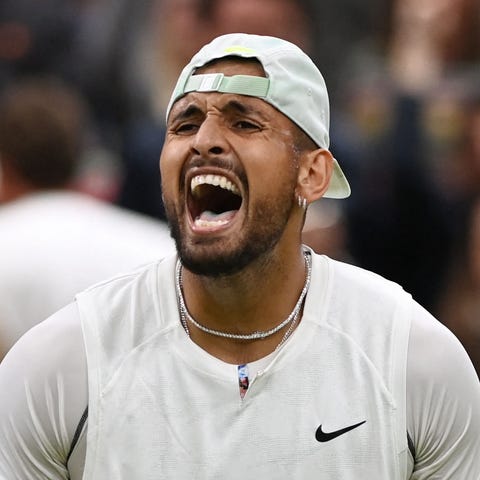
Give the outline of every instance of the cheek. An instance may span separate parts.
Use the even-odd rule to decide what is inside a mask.
[[[162,187],[162,191],[164,196],[171,195],[178,187],[181,168],[181,163],[178,155],[169,155],[169,149],[164,149],[159,161],[160,163],[160,171]]]
[[[164,175],[168,176],[174,164],[174,157],[170,153],[171,149],[166,142],[162,149],[159,159],[159,163],[160,171],[163,178]]]
[[[249,193],[251,201],[251,207],[264,209],[272,211],[278,208],[283,209],[287,205],[294,201],[296,184],[296,177],[291,176],[287,172],[283,172],[278,169],[274,171],[263,171],[257,175],[255,179],[249,183]]]
[[[161,156],[159,163],[160,173],[162,181],[162,185],[167,182],[165,181],[170,175],[170,174],[168,166],[163,158]]]
[[[168,195],[169,185],[171,185],[171,181],[168,179],[172,176],[171,175],[168,168],[165,167],[163,162],[160,162],[160,171],[161,187],[163,196],[165,197]]]
[[[249,180],[249,188],[254,191],[267,193],[274,196],[279,193],[279,190],[284,190],[296,185],[298,169],[297,163],[293,155],[289,156],[285,155],[284,149],[280,150],[270,149],[265,151],[263,156],[256,155],[256,161],[249,164],[246,168],[246,173]]]

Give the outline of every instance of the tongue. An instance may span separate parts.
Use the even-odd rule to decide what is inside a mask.
[[[214,212],[206,210],[199,215],[195,220],[195,223],[203,225],[215,225],[228,223],[232,219],[236,212],[236,210],[226,211],[218,214]]]

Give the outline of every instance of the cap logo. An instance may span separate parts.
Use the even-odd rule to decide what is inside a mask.
[[[225,54],[226,53],[239,53],[256,54],[255,50],[250,48],[238,45],[233,45],[224,49]]]

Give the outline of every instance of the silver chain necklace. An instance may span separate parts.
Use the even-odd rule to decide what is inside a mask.
[[[276,333],[290,323],[291,324],[285,335],[280,342],[279,346],[283,344],[293,330],[293,328],[296,323],[304,300],[309,288],[311,277],[311,272],[312,268],[311,261],[311,257],[309,252],[304,251],[305,263],[307,272],[304,285],[299,297],[292,311],[287,318],[274,328],[264,331],[256,331],[250,334],[237,334],[211,329],[199,323],[191,316],[186,307],[183,295],[182,268],[180,261],[177,259],[176,270],[176,290],[180,313],[181,322],[188,336],[190,336],[187,320],[200,330],[211,335],[230,339],[241,340],[251,340],[264,339]]]

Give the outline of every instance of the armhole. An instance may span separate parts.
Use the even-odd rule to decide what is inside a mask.
[[[408,448],[412,457],[412,458],[415,463],[416,452],[414,443],[410,435],[407,430],[407,438]]]
[[[84,411],[77,426],[74,434],[69,452],[67,456],[66,462],[69,463],[68,462],[76,447],[78,443],[78,441],[86,423],[88,416],[88,406],[87,406]]]

